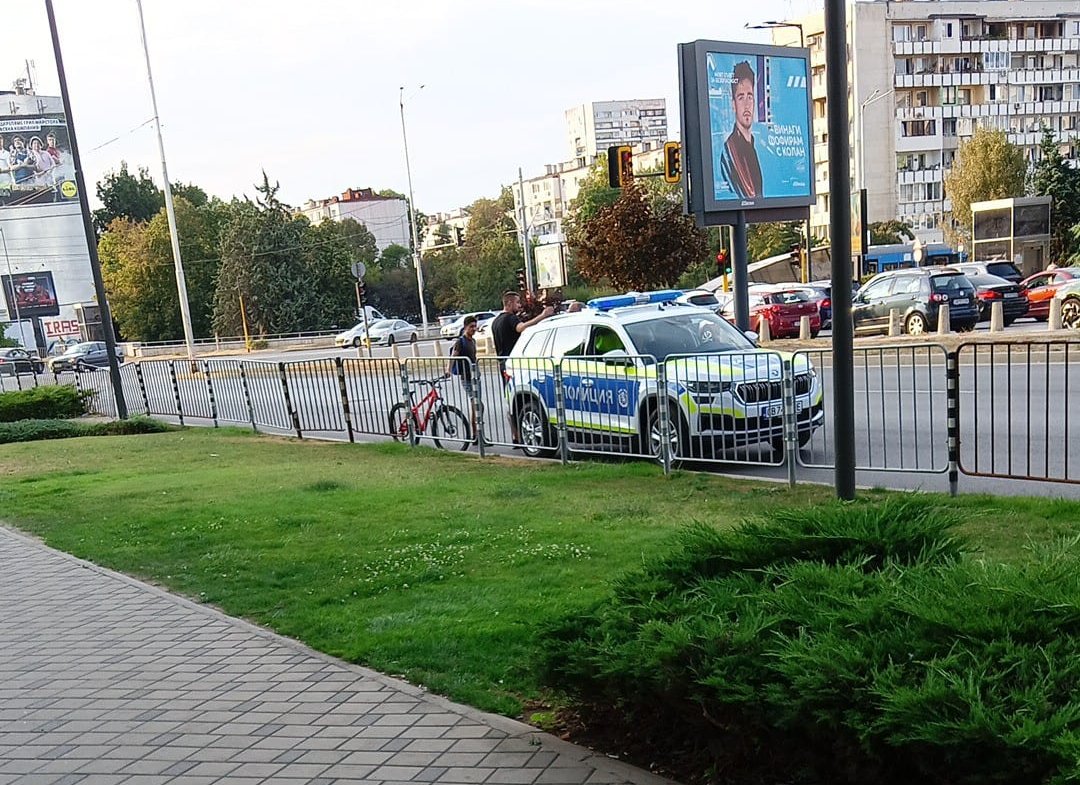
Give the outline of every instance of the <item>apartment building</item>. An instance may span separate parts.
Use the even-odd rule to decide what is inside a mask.
[[[407,200],[396,197],[379,196],[369,188],[354,189],[349,188],[339,196],[318,200],[309,200],[295,212],[306,216],[313,224],[328,220],[341,221],[349,217],[366,227],[374,237],[380,253],[393,243],[410,249],[411,243]]]
[[[570,157],[577,166],[585,166],[597,155],[606,151],[608,147],[617,144],[628,144],[639,146],[661,144],[667,139],[667,119],[665,98],[600,101],[573,107],[565,111],[568,128],[568,137]]]
[[[980,126],[1007,131],[1011,142],[1023,147],[1029,159],[1036,161],[1043,123],[1059,134],[1064,154],[1075,159],[1080,110],[1080,4],[1060,0],[859,0],[848,5],[849,96],[852,189],[868,189],[868,220],[874,222],[897,218],[909,222],[923,242],[940,242],[952,209],[942,183],[959,147]],[[812,208],[811,225],[815,235],[827,236],[830,204],[825,86],[824,14],[820,13],[797,19],[811,53],[816,205]],[[773,43],[798,46],[799,30],[792,28],[773,29]]]

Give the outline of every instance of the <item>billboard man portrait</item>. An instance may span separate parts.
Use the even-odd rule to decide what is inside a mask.
[[[752,127],[756,113],[755,74],[748,61],[742,61],[735,66],[732,77],[731,90],[735,114],[734,128],[727,139],[720,157],[720,167],[723,176],[738,196],[743,199],[755,199],[762,196],[762,175],[752,132]]]

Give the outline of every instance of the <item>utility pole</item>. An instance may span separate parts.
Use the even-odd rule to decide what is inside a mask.
[[[97,251],[96,237],[91,220],[84,175],[78,148],[73,118],[52,0],[45,0],[57,72],[66,121],[78,196],[96,296],[99,307],[107,353],[110,378],[114,392],[118,419],[127,419],[127,410],[116,352],[116,344],[111,313],[107,298]]]
[[[14,278],[9,254],[6,242],[6,236],[0,227],[0,240],[2,240],[4,252],[8,273],[8,279],[9,289],[11,296],[11,302],[15,318],[19,326],[20,338],[24,349],[27,348],[23,323],[19,311],[16,292],[14,286]]]
[[[399,101],[409,194],[408,209],[408,217],[411,229],[411,234],[413,246],[413,257],[416,270],[417,282],[421,313],[422,327],[426,331],[428,319],[424,293],[425,287],[422,266],[422,259],[415,217],[413,190],[407,140],[404,107],[404,85],[399,90]]]
[[[520,222],[522,237],[523,256],[526,279],[526,286],[529,292],[535,291],[531,257],[531,244],[529,238],[529,227],[527,221],[527,214],[525,202],[525,194],[524,190],[522,168],[519,166],[519,194],[521,202],[521,215]]]
[[[853,324],[851,314],[851,206],[849,198],[834,198],[830,205],[831,264],[833,332],[833,413],[835,456],[835,489],[839,499],[850,500],[855,497],[855,427],[854,402]],[[825,0],[826,53],[829,174],[830,193],[837,196],[850,193],[850,159],[848,97],[846,0]]]
[[[170,235],[180,309],[188,360],[193,373],[198,372],[194,354],[194,342],[189,301],[178,236],[173,197],[167,167],[149,55],[142,4],[142,0],[136,0],[140,24],[141,39],[143,46],[155,126],[160,154],[164,185],[165,204]]]

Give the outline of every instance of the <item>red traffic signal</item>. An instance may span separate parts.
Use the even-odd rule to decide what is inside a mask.
[[[731,274],[732,270],[731,264],[729,260],[729,254],[726,249],[722,249],[717,253],[716,257],[718,265],[722,274]]]
[[[627,187],[632,183],[634,175],[633,168],[633,153],[631,145],[616,145],[608,148],[608,164],[609,186],[613,188]]]

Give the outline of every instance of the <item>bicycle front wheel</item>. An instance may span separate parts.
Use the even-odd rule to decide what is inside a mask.
[[[465,414],[457,408],[452,406],[443,406],[434,416],[432,423],[432,438],[435,446],[443,449],[456,448],[460,450],[466,450],[470,446],[472,439],[469,421]]]
[[[419,442],[420,430],[420,424],[413,410],[403,403],[397,403],[390,409],[389,419],[390,434],[395,441],[409,441],[413,446]],[[412,435],[410,440],[409,425],[410,420],[412,424]]]

